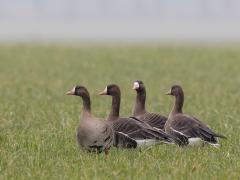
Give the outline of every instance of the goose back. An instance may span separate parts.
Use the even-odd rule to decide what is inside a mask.
[[[158,129],[164,130],[164,127],[167,120],[167,117],[164,116],[160,114],[151,112],[145,112],[145,113],[139,116],[136,116],[136,117],[145,122],[151,126]]]

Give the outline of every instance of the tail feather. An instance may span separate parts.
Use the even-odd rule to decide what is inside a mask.
[[[160,129],[158,130],[154,129],[150,129],[151,132],[156,135],[156,139],[167,143],[173,143],[174,142],[172,137],[171,136],[167,134],[163,131]]]
[[[202,128],[200,126],[200,132],[207,136],[208,138],[215,137],[213,138],[217,137],[226,139],[226,137],[220,134],[215,133],[215,132],[210,129]]]
[[[215,137],[217,137],[227,139],[227,137],[223,135],[220,134],[216,134],[215,132]]]

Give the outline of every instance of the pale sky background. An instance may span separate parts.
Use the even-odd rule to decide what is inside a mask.
[[[134,41],[166,42],[170,41],[213,42],[240,42],[240,0],[20,0],[0,0],[0,41],[78,41],[82,42],[103,41],[115,41],[119,42]]]

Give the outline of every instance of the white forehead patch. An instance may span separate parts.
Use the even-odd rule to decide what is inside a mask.
[[[106,86],[103,92],[106,94],[107,94],[107,88],[108,90],[107,86]]]
[[[138,82],[134,82],[133,90],[134,89],[138,89],[139,87],[139,83]]]
[[[75,93],[76,87],[75,85],[71,91],[73,93]]]

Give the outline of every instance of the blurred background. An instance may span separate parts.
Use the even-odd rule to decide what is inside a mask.
[[[0,41],[50,41],[103,42],[101,41],[109,42],[179,42],[238,42],[240,39],[240,0],[142,0],[20,0],[0,0]]]
[[[240,0],[0,0],[0,180],[17,179],[130,179],[136,180],[147,179],[221,179],[239,180],[240,174],[240,140],[239,136],[240,128],[240,93],[239,89],[240,83]],[[148,89],[146,107],[151,112],[158,112],[168,116],[173,103],[173,98],[168,97],[164,94],[174,84],[181,84],[187,97],[184,106],[184,112],[197,116],[217,132],[227,136],[227,140],[221,141],[221,149],[215,150],[210,147],[199,149],[192,148],[188,149],[167,145],[163,145],[137,151],[127,150],[121,151],[113,148],[107,158],[103,155],[90,155],[78,150],[76,143],[76,129],[81,111],[79,99],[65,96],[65,92],[77,84],[86,86],[91,94],[93,114],[104,119],[110,111],[111,97],[101,97],[97,94],[108,84],[115,83],[121,87],[122,94],[121,107],[121,116],[130,117],[136,94],[131,88],[135,80],[142,80]]]

